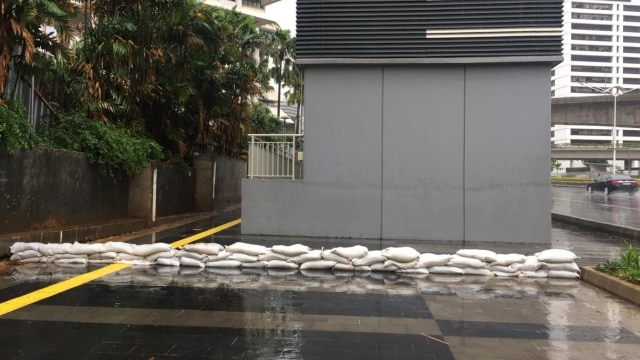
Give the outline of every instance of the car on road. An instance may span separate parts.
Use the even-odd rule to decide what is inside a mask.
[[[636,180],[627,175],[617,174],[602,174],[604,175],[599,175],[587,185],[587,190],[590,194],[594,191],[602,191],[606,195],[615,192],[626,192],[633,196],[638,189],[638,184]]]

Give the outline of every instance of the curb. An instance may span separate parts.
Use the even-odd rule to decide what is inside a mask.
[[[592,267],[581,267],[582,277],[583,281],[609,292],[614,295],[630,302],[640,307],[640,285],[629,283],[611,275],[606,274],[596,270]]]
[[[555,213],[551,212],[551,220],[571,225],[576,225],[591,230],[601,232],[634,240],[640,240],[640,229],[632,228],[604,222],[575,217],[563,214]]]

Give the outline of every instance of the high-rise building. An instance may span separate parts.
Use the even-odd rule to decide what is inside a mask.
[[[554,68],[552,72],[551,85],[552,97],[567,97],[591,95],[603,95],[591,87],[607,88],[618,86],[624,88],[633,88],[640,87],[640,0],[565,0],[563,19],[563,62]]]

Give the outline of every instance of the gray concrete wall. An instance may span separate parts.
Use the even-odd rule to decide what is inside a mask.
[[[305,177],[303,181],[243,180],[243,233],[306,236],[441,240],[548,242],[550,238],[550,199],[548,182],[549,132],[550,103],[548,89],[549,65],[526,65],[497,67],[489,64],[449,66],[309,66],[305,68]]]
[[[173,165],[163,165],[158,166],[157,185],[157,196],[156,213],[158,217],[173,215],[191,212],[195,211],[195,180],[192,169],[189,169]]]
[[[216,177],[215,184],[215,196],[213,200],[214,208],[222,208],[231,204],[240,202],[241,196],[241,182],[247,175],[247,162],[239,159],[233,159],[223,156],[215,156],[215,173]]]

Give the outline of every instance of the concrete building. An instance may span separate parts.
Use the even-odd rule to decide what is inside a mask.
[[[550,239],[549,146],[550,101],[549,70],[561,60],[562,1],[487,1],[476,7],[465,1],[390,1],[297,0],[297,62],[303,67],[305,90],[304,180],[243,179],[242,233],[353,238],[549,243]]]

